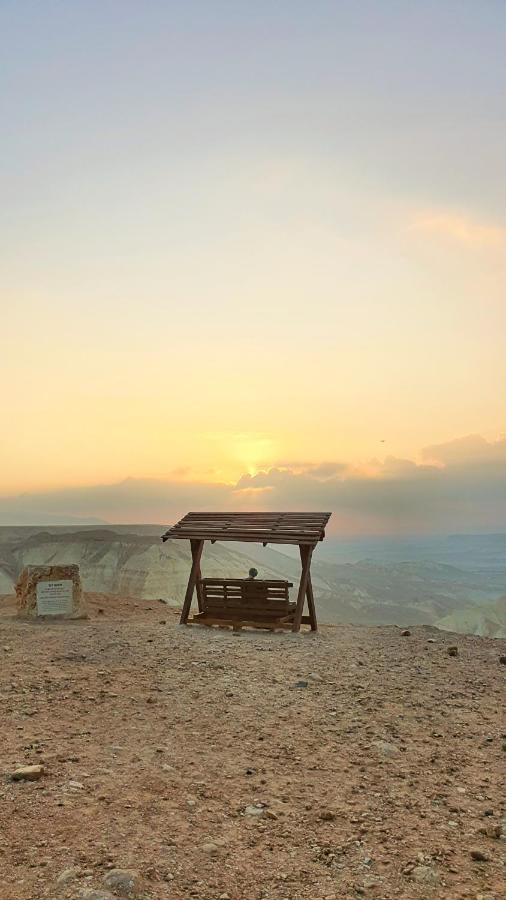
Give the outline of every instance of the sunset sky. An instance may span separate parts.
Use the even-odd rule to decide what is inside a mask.
[[[506,4],[500,0],[297,2],[78,0],[72,3],[8,0],[0,5],[2,143],[0,153],[0,377],[1,381],[0,522],[88,517],[122,521],[163,521],[191,507],[333,508],[335,528],[352,533],[410,530],[506,530]]]

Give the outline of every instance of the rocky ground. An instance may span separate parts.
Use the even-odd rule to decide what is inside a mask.
[[[11,599],[0,601],[1,706],[0,889],[1,900],[110,900],[117,897],[217,900],[316,900],[348,898],[506,898],[506,667],[499,660],[506,652],[506,641],[453,635],[420,626],[405,635],[396,627],[323,627],[318,634],[241,633],[178,627],[176,614],[161,603],[93,596],[89,600],[91,616],[87,622],[17,623]],[[12,772],[26,765],[43,765],[44,773],[35,781],[12,781]],[[450,645],[458,645],[457,656],[448,655]]]

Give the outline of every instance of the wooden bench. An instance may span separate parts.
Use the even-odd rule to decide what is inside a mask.
[[[243,625],[273,630],[277,628],[291,628],[297,605],[289,600],[289,590],[293,585],[287,581],[271,579],[228,579],[207,578],[197,581],[197,591],[200,602],[200,612],[190,621],[205,625],[231,626],[238,631]]]

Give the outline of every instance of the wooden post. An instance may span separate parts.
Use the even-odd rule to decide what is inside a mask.
[[[307,595],[308,603],[309,615],[311,622],[311,631],[317,631],[318,626],[317,625],[316,611],[314,599],[314,595],[312,585],[311,576],[309,573],[308,580]]]
[[[302,570],[297,599],[296,607],[292,629],[293,632],[298,632],[300,629],[305,598],[307,591],[312,552],[313,546],[301,545],[299,546],[302,564]]]
[[[201,572],[200,561],[202,550],[201,552],[198,561],[197,580],[196,585],[196,589],[198,606],[199,614],[203,611],[204,607],[203,598],[203,594],[201,582]],[[193,538],[190,542],[191,546],[192,558],[192,562],[194,561],[198,552],[198,546],[199,542]]]
[[[186,624],[188,620],[190,610],[194,591],[199,576],[200,568],[200,561],[202,553],[204,541],[202,540],[191,541],[192,557],[192,565],[180,620],[180,624]]]
[[[306,594],[307,598],[309,615],[311,627],[311,631],[317,631],[317,621],[313,590],[310,569],[308,574]],[[301,561],[303,564],[303,558],[302,547],[299,547],[301,557]]]

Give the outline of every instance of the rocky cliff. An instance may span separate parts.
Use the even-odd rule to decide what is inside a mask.
[[[186,542],[173,541],[163,544],[155,536],[104,530],[87,530],[67,533],[41,533],[30,535],[26,541],[11,547],[8,554],[4,553],[4,562],[0,574],[3,593],[10,593],[17,574],[26,565],[78,564],[85,591],[119,594],[147,599],[163,598],[175,605],[180,604],[184,596],[191,563],[191,555]],[[202,566],[203,574],[211,577],[226,574],[232,577],[245,577],[251,566],[258,563],[239,552],[219,544],[206,546]],[[263,567],[261,574],[277,578],[281,574],[268,565]]]

